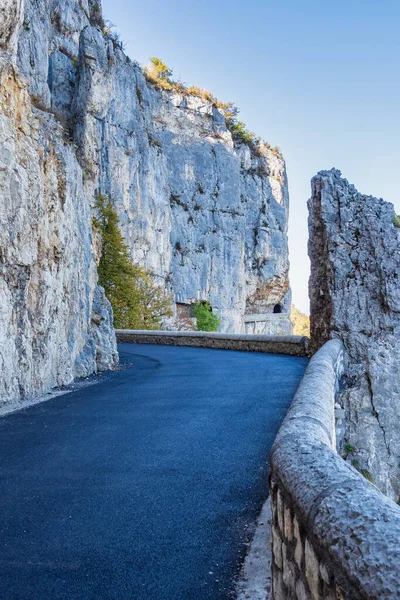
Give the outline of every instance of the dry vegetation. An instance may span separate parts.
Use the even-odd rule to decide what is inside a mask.
[[[291,309],[291,319],[293,326],[293,334],[298,335],[310,337],[310,320],[308,316],[303,313],[292,304]]]
[[[143,72],[147,80],[159,89],[184,95],[198,97],[205,101],[210,103],[224,114],[227,127],[236,141],[240,143],[247,144],[258,156],[265,156],[268,151],[278,156],[282,156],[278,147],[272,147],[269,143],[264,141],[246,128],[245,123],[237,118],[239,110],[232,102],[224,103],[216,98],[211,92],[196,86],[192,86],[188,87],[180,81],[173,80],[173,71],[160,59],[156,57],[152,57],[149,65],[143,68]]]

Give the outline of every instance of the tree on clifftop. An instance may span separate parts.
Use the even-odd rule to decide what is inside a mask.
[[[99,283],[105,290],[106,295],[112,306],[114,314],[114,327],[124,329],[158,329],[163,318],[172,316],[171,298],[159,287],[155,286],[150,272],[131,261],[128,248],[119,229],[119,223],[118,216],[111,199],[99,195],[96,202],[97,216],[94,220],[94,224],[101,233],[102,241],[102,250],[98,269]]]

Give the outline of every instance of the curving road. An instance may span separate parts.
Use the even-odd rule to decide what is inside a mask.
[[[305,369],[307,359],[273,355],[205,349],[120,344],[124,370],[98,377],[100,382],[0,419],[0,598],[11,600],[225,600],[232,598],[233,582],[238,573],[256,518],[267,495],[268,476],[267,461],[270,447]]]

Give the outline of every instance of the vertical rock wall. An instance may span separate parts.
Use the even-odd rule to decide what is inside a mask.
[[[399,372],[400,356],[400,230],[393,224],[394,206],[382,200],[361,194],[341,176],[340,171],[321,171],[312,181],[312,196],[309,202],[309,253],[311,261],[310,295],[311,307],[311,335],[315,350],[331,337],[337,337],[343,340],[347,351],[346,388],[341,396],[346,412],[346,429],[344,441],[354,447],[354,452],[349,452],[346,458],[367,475],[371,474],[375,482],[382,491],[397,500],[400,493],[400,376]]]
[[[83,184],[83,174],[72,147],[66,140],[64,128],[36,97],[28,92],[28,84],[14,61],[20,28],[28,27],[21,3],[0,0],[1,23],[0,88],[0,396],[0,402],[14,402],[40,393],[52,387],[69,383],[76,377],[85,376],[99,369],[112,368],[118,362],[110,307],[97,283],[96,256],[92,230],[89,200]]]
[[[281,157],[268,150],[266,157],[258,157],[246,145],[234,143],[221,112],[210,103],[199,98],[160,91],[146,81],[139,67],[129,61],[96,27],[88,27],[81,33],[78,82],[74,99],[75,131],[82,163],[95,185],[105,194],[113,198],[117,206],[125,237],[129,244],[133,258],[151,270],[172,293],[177,304],[188,304],[197,300],[208,300],[221,317],[223,331],[243,331],[245,312],[272,313],[275,304],[282,304],[282,312],[287,315],[283,330],[290,332],[287,234],[288,192],[285,165]]]
[[[18,62],[30,83],[30,92],[39,97],[41,103],[62,117],[77,148],[77,155],[85,174],[86,187],[113,198],[133,259],[151,270],[159,284],[170,290],[177,305],[184,306],[198,300],[209,300],[214,309],[222,318],[222,331],[245,331],[244,314],[257,313],[257,331],[270,332],[273,308],[279,303],[282,313],[279,323],[281,333],[290,332],[287,228],[288,210],[288,190],[284,160],[269,149],[264,157],[258,156],[245,145],[234,142],[221,112],[210,103],[198,98],[160,91],[147,82],[139,66],[128,58],[104,29],[98,1],[78,3],[74,0],[64,0],[62,10],[57,2],[26,0],[25,19],[19,45]]]

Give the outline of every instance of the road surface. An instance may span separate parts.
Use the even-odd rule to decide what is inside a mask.
[[[97,383],[0,419],[0,598],[7,600],[225,600],[233,597],[233,580],[237,577],[256,518],[267,495],[268,475],[268,454],[280,424],[307,365],[307,359],[265,354],[195,348],[120,344],[123,370],[100,376]]]

